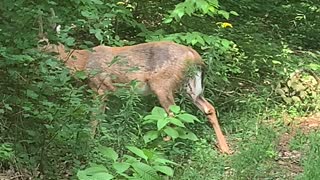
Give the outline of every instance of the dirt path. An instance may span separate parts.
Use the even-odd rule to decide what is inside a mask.
[[[301,166],[301,157],[303,156],[303,152],[300,152],[296,150],[291,150],[290,147],[290,141],[294,138],[298,131],[305,135],[307,135],[312,131],[320,129],[320,113],[319,113],[306,117],[301,117],[292,119],[288,125],[291,130],[290,131],[290,132],[285,133],[280,137],[278,147],[277,145],[278,154],[278,158],[277,162],[280,166],[281,167],[285,169],[290,173],[289,176],[294,177],[299,174],[303,172],[303,168]]]

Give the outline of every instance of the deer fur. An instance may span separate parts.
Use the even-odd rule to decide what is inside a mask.
[[[120,47],[112,47],[100,45],[93,48],[92,51],[88,50],[67,50],[62,44],[54,45],[48,45],[42,48],[43,51],[57,53],[58,58],[62,60],[67,66],[74,71],[85,71],[89,74],[93,72],[89,83],[90,87],[96,91],[101,95],[106,91],[112,91],[117,90],[113,83],[128,83],[133,80],[138,81],[142,94],[154,93],[157,97],[162,107],[170,114],[169,106],[175,104],[174,99],[174,94],[176,90],[183,86],[197,107],[208,116],[210,122],[215,130],[221,151],[225,153],[230,153],[227,143],[222,133],[216,117],[214,108],[203,96],[202,72],[199,68],[191,77],[187,77],[187,71],[190,66],[204,66],[201,56],[192,48],[171,42],[151,42],[136,45]]]

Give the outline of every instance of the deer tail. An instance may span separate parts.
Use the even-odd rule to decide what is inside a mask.
[[[198,69],[194,74],[187,82],[186,87],[186,91],[188,95],[192,98],[194,102],[201,96],[202,96],[204,89],[203,81],[204,77],[204,71],[202,69]]]

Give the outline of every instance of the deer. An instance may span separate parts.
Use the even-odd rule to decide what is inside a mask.
[[[103,95],[108,91],[114,91],[118,88],[113,84],[118,83],[128,83],[134,80],[138,83],[139,90],[143,96],[151,93],[156,96],[160,104],[170,117],[171,114],[169,106],[175,105],[174,96],[177,90],[182,88],[190,98],[195,106],[197,107],[206,115],[214,130],[216,135],[219,149],[222,153],[231,154],[230,150],[219,124],[214,106],[209,103],[204,97],[203,74],[203,70],[205,64],[199,53],[192,48],[183,45],[168,41],[159,41],[155,42],[150,42],[127,46],[117,47],[113,47],[102,45],[94,47],[90,50],[82,49],[69,49],[61,43],[55,44],[48,44],[41,47],[41,51],[48,53],[55,53],[57,58],[62,61],[71,71],[83,71],[89,73],[95,72],[90,76],[88,85],[99,95]],[[189,78],[187,73],[191,66],[199,67]],[[97,122],[92,122],[93,126],[97,127]],[[134,72],[129,69],[135,68]]]

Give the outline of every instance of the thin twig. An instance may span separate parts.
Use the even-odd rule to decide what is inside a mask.
[[[42,15],[40,15],[39,18],[38,22],[39,26],[39,31],[38,35],[40,39],[44,38],[44,35],[43,30],[44,32],[43,27],[43,22]]]
[[[235,79],[245,81],[255,85],[259,85],[258,84],[250,80],[242,78],[236,77],[228,77],[231,79]]]
[[[15,179],[21,177],[23,177],[23,175],[17,175],[9,178],[11,179],[9,180]]]

